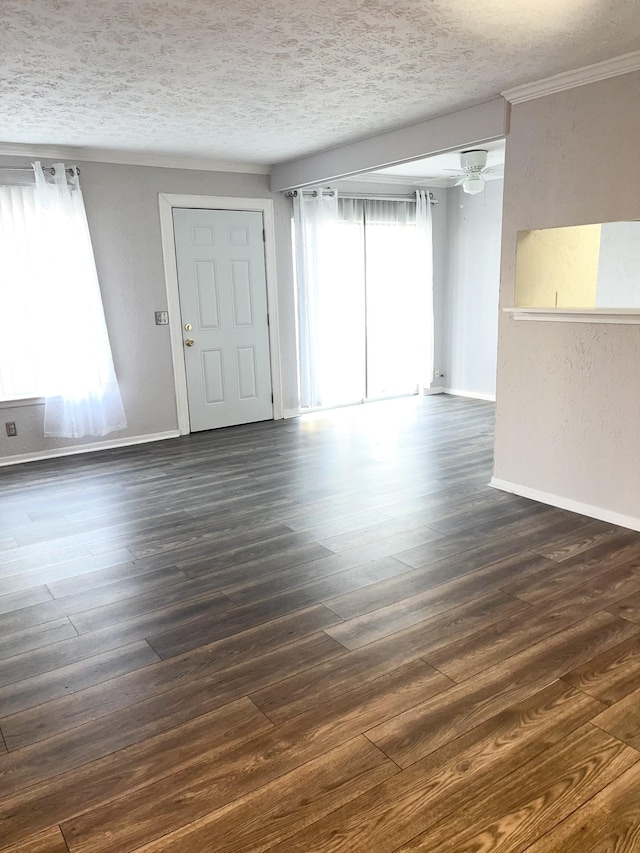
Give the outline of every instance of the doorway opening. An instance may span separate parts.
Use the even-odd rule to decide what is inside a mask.
[[[327,226],[326,217],[318,216],[305,233],[294,208],[294,242],[296,261],[300,412],[418,393],[442,393],[495,401],[497,357],[497,336],[502,216],[502,183],[505,140],[498,140],[469,151],[455,151],[333,182],[330,187],[298,189],[303,197],[334,197],[334,222]],[[428,262],[411,252],[411,216],[400,223],[392,208],[414,207],[417,191],[431,196],[431,255]],[[314,394],[304,393],[315,381],[321,389]],[[377,206],[382,215],[366,215]],[[309,296],[309,268],[312,287]]]

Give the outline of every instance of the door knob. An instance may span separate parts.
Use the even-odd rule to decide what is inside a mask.
[[[193,347],[195,342],[194,341],[194,340],[189,338],[185,340],[185,345],[188,347]]]

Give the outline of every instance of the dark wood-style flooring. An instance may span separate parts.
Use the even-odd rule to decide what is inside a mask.
[[[15,853],[125,853],[136,852],[318,853],[325,851],[464,853],[629,853],[640,850],[640,534],[491,490],[493,406],[444,396],[382,403],[285,422],[257,424],[155,444],[0,470],[0,850]]]

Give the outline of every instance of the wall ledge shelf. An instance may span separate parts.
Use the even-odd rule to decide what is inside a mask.
[[[502,309],[504,313],[508,314],[515,320],[554,322],[627,324],[640,324],[640,308],[606,308],[584,309],[556,308],[538,308],[508,307]]]

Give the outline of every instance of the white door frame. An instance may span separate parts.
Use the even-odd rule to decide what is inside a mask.
[[[264,198],[245,198],[172,194],[159,193],[160,219],[172,356],[175,386],[178,428],[181,435],[190,433],[186,373],[181,320],[175,240],[172,214],[173,208],[253,211],[262,212],[265,232],[265,263],[272,386],[274,419],[284,418],[282,384],[281,354],[278,315],[273,199]]]

